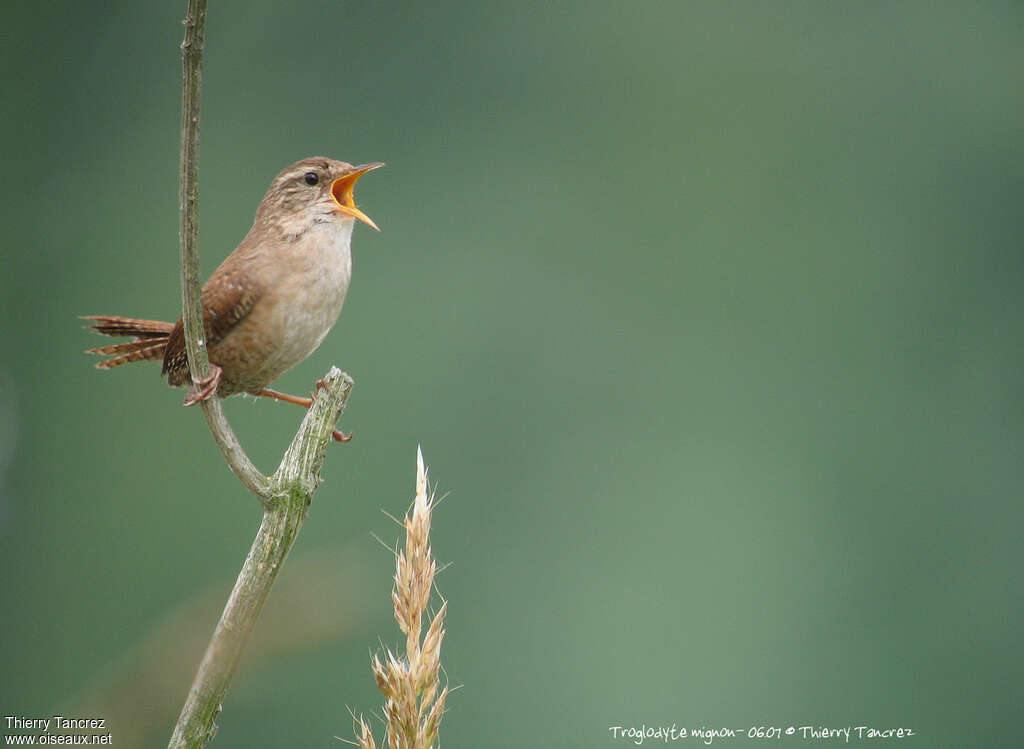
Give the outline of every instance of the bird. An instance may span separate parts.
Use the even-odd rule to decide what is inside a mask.
[[[361,176],[385,165],[377,161],[357,166],[323,157],[302,158],[281,171],[272,181],[257,210],[252,227],[237,248],[214,271],[202,288],[201,302],[210,368],[209,377],[193,382],[189,370],[181,317],[176,323],[107,315],[86,315],[91,330],[111,337],[132,337],[132,341],[89,349],[86,353],[111,357],[95,365],[107,370],[137,361],[162,360],[162,371],[171,387],[189,387],[183,405],[192,406],[214,396],[223,398],[238,394],[266,397],[310,408],[313,400],[269,389],[268,385],[314,352],[337,322],[350,284],[352,271],[351,238],[357,219],[379,232],[377,225],[354,203],[354,185]],[[347,442],[352,437],[335,430],[334,439]]]

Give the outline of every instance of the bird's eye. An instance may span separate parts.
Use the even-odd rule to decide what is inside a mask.
[[[306,184],[310,186],[314,186],[318,184],[319,180],[318,175],[314,172],[307,172],[304,176],[304,180]]]

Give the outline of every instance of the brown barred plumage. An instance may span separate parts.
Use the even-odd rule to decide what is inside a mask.
[[[175,324],[160,321],[136,319],[113,316],[83,316],[83,319],[96,321],[89,328],[104,335],[113,336],[135,336],[133,341],[90,349],[86,353],[113,357],[96,364],[96,368],[107,369],[142,360],[162,360],[169,336]]]
[[[101,334],[109,336],[134,336],[138,339],[159,337],[166,338],[174,327],[173,323],[161,321],[128,318],[116,316],[82,316],[81,319],[96,321],[97,323],[88,327]]]

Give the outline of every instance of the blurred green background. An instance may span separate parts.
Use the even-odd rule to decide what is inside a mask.
[[[224,706],[215,747],[335,746],[352,732],[348,710],[380,712],[367,654],[398,639],[389,600],[393,558],[370,535],[392,542],[412,493],[417,442],[446,500],[435,515],[434,552],[448,567],[438,586],[451,603],[443,659],[454,692],[441,733],[443,747],[609,746],[611,726],[911,726],[918,746],[1013,746],[1019,741],[1024,659],[1020,642],[1024,463],[1023,10],[1019,3],[717,3],[713,2],[373,3],[212,0],[208,23],[202,136],[201,251],[206,274],[240,241],[272,176],[308,154],[389,164],[360,183],[358,200],[384,231],[356,230],[354,282],[339,325],[313,357],[278,381],[281,389],[302,394],[334,363],[358,382],[342,424],[356,440],[330,450],[321,489]],[[74,316],[99,313],[175,319],[180,307],[176,220],[182,2],[39,3],[4,3],[2,352],[0,359],[0,714],[107,716],[116,746],[164,746],[200,653],[259,522],[258,506],[227,470],[200,417],[145,364],[101,374],[81,350],[101,344]],[[290,406],[233,398],[227,412],[258,466],[272,470],[303,414]]]

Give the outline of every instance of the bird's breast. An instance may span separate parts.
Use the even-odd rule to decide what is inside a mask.
[[[285,250],[274,293],[279,301],[274,307],[272,327],[278,340],[265,366],[266,373],[274,378],[302,361],[317,348],[337,321],[347,293],[352,273],[350,242],[354,221],[350,219],[314,225],[304,237]]]

